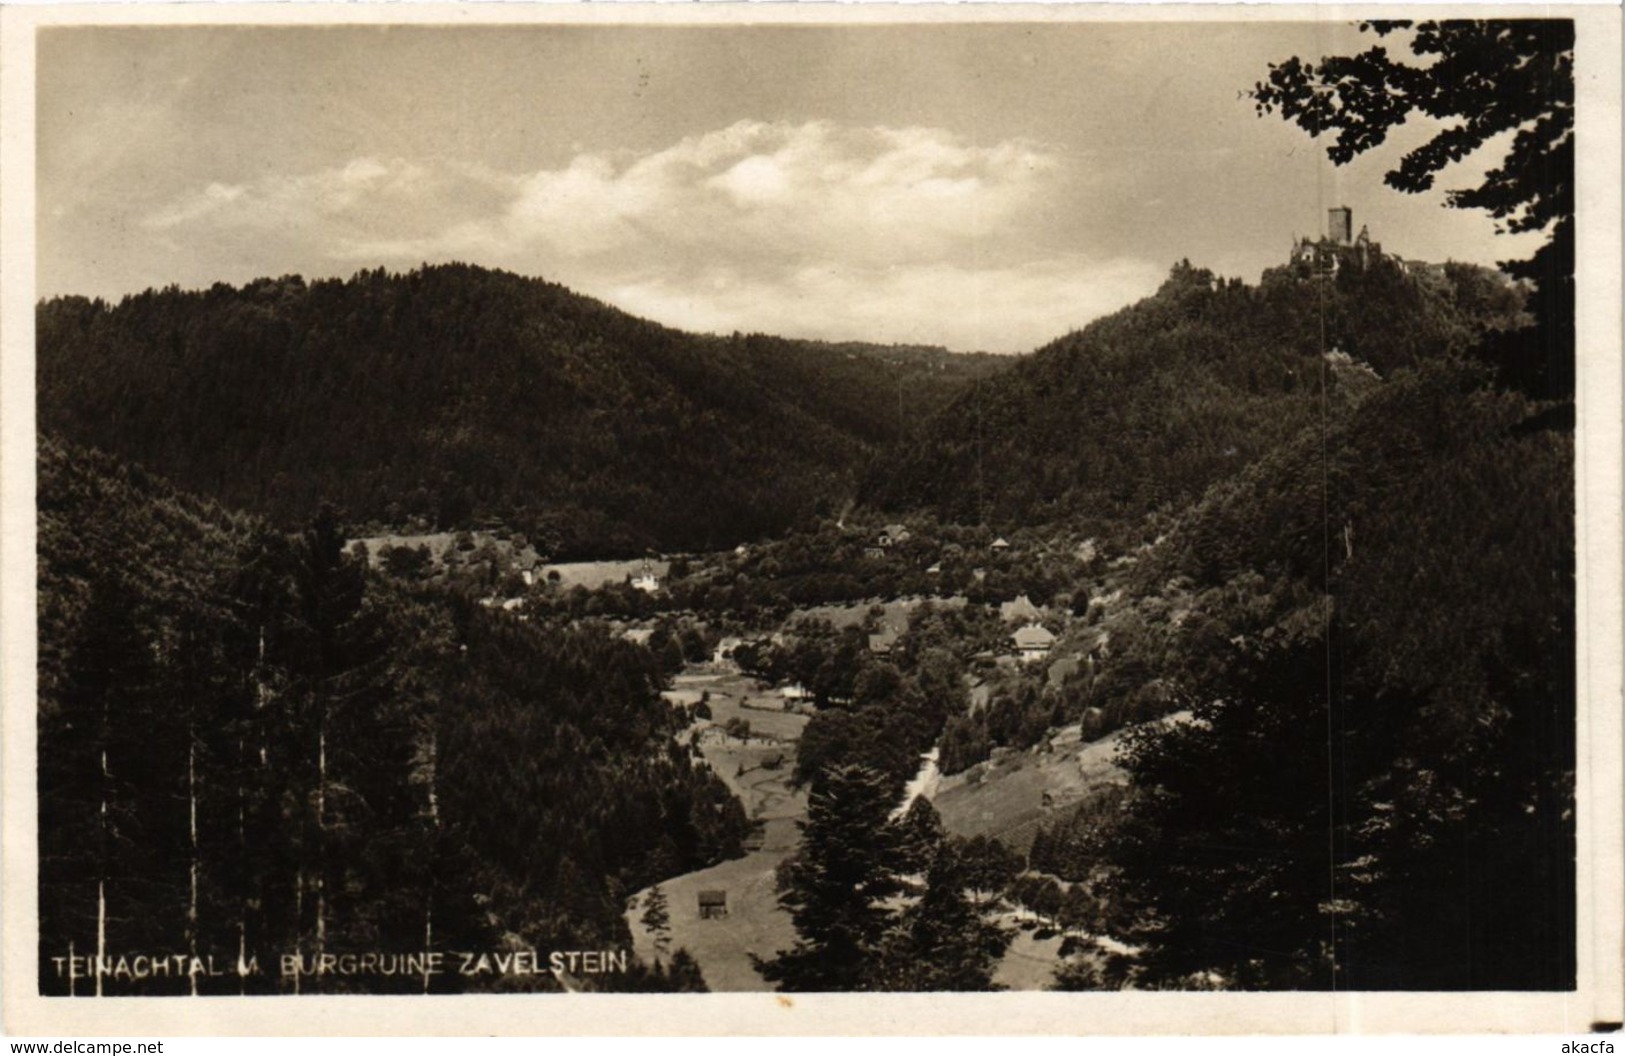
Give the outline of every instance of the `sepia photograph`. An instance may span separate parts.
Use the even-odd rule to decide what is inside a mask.
[[[577,1008],[570,996],[755,995],[752,1010],[816,995],[943,995],[1002,1010],[997,1033],[1025,1031],[1017,999],[1061,1011],[1213,992],[1319,1009],[1349,995],[1486,997],[1542,1030],[1584,1031],[1619,1016],[1619,769],[1619,9],[974,9],[758,10],[559,9],[312,12],[307,9],[8,14],[10,70],[6,240],[6,531],[7,1001],[72,1024],[100,999],[169,1018],[231,998],[297,1020],[315,999],[350,998],[367,1013],[452,997],[473,1007]]]

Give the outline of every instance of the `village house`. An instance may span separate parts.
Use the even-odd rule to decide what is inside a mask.
[[[1031,624],[1016,631],[1011,637],[1019,658],[1024,662],[1035,662],[1047,657],[1057,639],[1051,631],[1039,624]]]
[[[651,570],[645,570],[631,581],[631,585],[635,589],[651,594],[658,592],[659,588],[659,579]]]
[[[1002,553],[1010,550],[1010,543],[1002,536],[997,538],[990,544],[989,549],[995,553]]]
[[[888,548],[906,541],[911,538],[911,534],[905,526],[900,524],[893,524],[885,527],[879,535],[877,541],[879,546]]]

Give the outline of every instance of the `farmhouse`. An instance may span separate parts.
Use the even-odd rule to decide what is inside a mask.
[[[780,689],[780,696],[786,706],[813,699],[813,693],[799,682],[787,684]]]
[[[990,544],[989,549],[996,553],[1002,553],[1010,549],[1010,544],[1003,536],[997,538]]]
[[[658,592],[659,588],[659,581],[657,576],[651,571],[646,570],[631,581],[632,588],[651,594]]]
[[[868,646],[871,653],[877,656],[887,656],[893,651],[899,637],[896,631],[888,628],[879,633],[868,635]]]
[[[905,526],[900,524],[893,524],[885,527],[879,535],[877,542],[882,547],[889,547],[907,541],[912,535]]]
[[[1025,662],[1037,661],[1047,657],[1055,642],[1055,635],[1042,625],[1032,624],[1017,630],[1012,637],[1019,658]]]

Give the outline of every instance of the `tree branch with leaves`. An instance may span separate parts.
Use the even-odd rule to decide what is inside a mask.
[[[1295,56],[1270,67],[1270,73],[1250,91],[1259,115],[1277,114],[1315,136],[1334,135],[1326,154],[1338,166],[1384,144],[1397,128],[1419,118],[1443,124],[1426,142],[1406,152],[1384,177],[1387,185],[1408,194],[1429,191],[1442,170],[1484,149],[1494,150],[1510,135],[1504,155],[1477,186],[1450,190],[1445,197],[1450,207],[1487,210],[1503,233],[1546,233],[1546,242],[1527,260],[1502,262],[1508,275],[1538,284],[1529,306],[1539,326],[1514,345],[1486,348],[1486,356],[1501,365],[1506,383],[1535,395],[1562,398],[1572,395],[1574,232],[1574,24],[1564,19],[1362,21],[1360,31],[1404,41],[1411,58],[1398,60],[1381,44],[1354,55],[1325,57],[1313,64]]]

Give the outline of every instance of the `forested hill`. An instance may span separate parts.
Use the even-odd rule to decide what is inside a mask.
[[[944,520],[1005,526],[1076,519],[1088,530],[1123,544],[1137,543],[1147,512],[1180,510],[1210,486],[1288,440],[1320,414],[1323,374],[1329,399],[1363,372],[1323,370],[1324,354],[1342,352],[1385,376],[1398,367],[1469,350],[1487,330],[1523,325],[1522,292],[1493,271],[1464,263],[1406,273],[1385,257],[1367,269],[1343,268],[1334,279],[1314,279],[1279,268],[1254,287],[1181,262],[1155,295],[1048,345],[1001,375],[969,387],[896,456],[875,464],[860,491],[863,502],[890,511],[929,510]]]
[[[866,458],[945,405],[968,378],[997,371],[1004,360],[933,349],[823,344],[756,336],[700,337],[646,322],[551,283],[469,266],[447,264],[398,275],[375,270],[343,280],[262,279],[241,288],[148,291],[112,305],[73,296],[45,302],[38,309],[38,394],[40,427],[132,460],[196,493],[294,526],[331,500],[351,519],[400,527],[414,518],[445,528],[498,518],[555,543],[557,553],[594,556],[717,546],[774,532],[819,509],[848,499]]]
[[[662,670],[653,653],[590,624],[514,620],[446,591],[414,590],[367,572],[328,513],[291,536],[182,493],[144,471],[41,435],[39,466],[39,960],[43,993],[66,994],[74,984],[52,967],[71,951],[170,951],[259,964],[259,970],[189,979],[104,979],[109,993],[253,993],[288,992],[298,985],[278,969],[284,953],[354,955],[380,951],[613,948],[625,945],[624,896],[655,881],[737,855],[748,821],[724,784],[674,736],[690,719],[661,700]],[[305,979],[302,990],[422,991],[421,976]],[[550,974],[516,981],[448,973],[431,981],[434,989],[557,988]],[[636,967],[590,984],[626,988],[693,988],[698,982]]]

